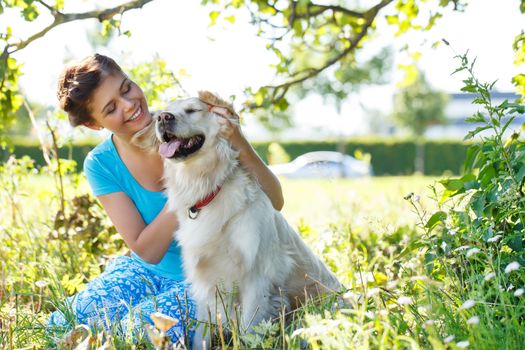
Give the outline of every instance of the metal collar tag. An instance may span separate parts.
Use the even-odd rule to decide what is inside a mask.
[[[197,218],[198,214],[200,213],[200,209],[199,209],[194,206],[188,209],[188,217],[193,220]]]

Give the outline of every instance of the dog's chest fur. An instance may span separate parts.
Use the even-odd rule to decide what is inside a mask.
[[[273,238],[261,234],[261,228],[267,227],[268,221],[273,221],[270,216],[274,214],[274,210],[268,198],[262,191],[257,183],[235,164],[231,164],[229,173],[216,197],[207,205],[201,209],[196,219],[189,218],[188,209],[195,200],[184,201],[185,193],[174,191],[168,194],[177,215],[179,223],[179,228],[176,233],[176,237],[182,250],[185,271],[188,281],[200,290],[206,286],[220,285],[229,292],[252,272],[252,268],[257,268],[256,262],[261,254],[267,253],[259,248],[269,246],[265,244],[260,244],[260,240]],[[180,184],[171,188],[178,189],[188,188],[187,185]],[[194,189],[196,184],[199,179],[192,179]],[[205,195],[199,194],[201,198]],[[183,180],[180,176],[179,181]]]

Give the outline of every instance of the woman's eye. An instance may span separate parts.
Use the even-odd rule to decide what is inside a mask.
[[[124,93],[128,93],[131,89],[131,82],[127,84],[123,92]]]
[[[115,105],[113,105],[107,110],[107,114],[110,114],[114,112],[116,108],[115,109]]]

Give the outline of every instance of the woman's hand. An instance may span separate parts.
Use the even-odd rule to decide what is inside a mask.
[[[242,133],[240,126],[239,117],[233,114],[223,107],[214,106],[209,110],[217,115],[218,121],[222,126],[221,131],[221,135],[229,141],[235,149],[240,151],[249,144]]]

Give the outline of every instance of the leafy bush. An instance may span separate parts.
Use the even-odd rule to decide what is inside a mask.
[[[436,201],[440,209],[427,219],[416,201],[410,198],[415,209],[420,216],[425,233],[426,263],[428,276],[446,286],[445,288],[429,288],[430,301],[444,301],[435,314],[433,321],[440,332],[460,338],[468,337],[469,341],[476,344],[476,349],[519,349],[525,342],[523,330],[525,315],[524,287],[525,281],[524,267],[525,263],[523,242],[525,235],[524,219],[525,213],[524,181],[525,177],[525,147],[518,129],[505,141],[503,136],[511,121],[525,110],[523,105],[507,101],[497,105],[492,105],[490,93],[493,84],[478,82],[473,71],[474,63],[470,63],[466,54],[458,57],[462,65],[454,73],[467,72],[462,91],[478,94],[473,102],[483,108],[467,120],[478,125],[465,138],[472,139],[484,130],[492,130],[492,136],[479,137],[479,143],[472,144],[467,152],[463,177],[440,180],[443,191],[435,191]],[[455,322],[449,322],[454,315],[460,316]]]

